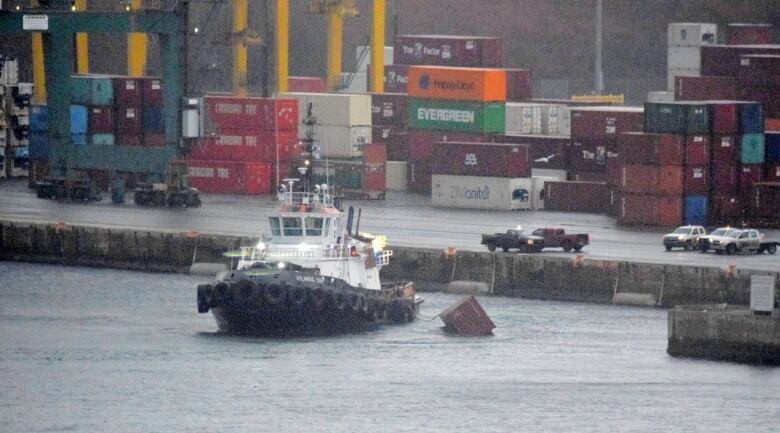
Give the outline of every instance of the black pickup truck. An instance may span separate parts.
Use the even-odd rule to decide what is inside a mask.
[[[494,251],[500,247],[505,253],[511,249],[518,249],[522,252],[540,252],[544,247],[544,237],[533,235],[531,230],[515,229],[510,229],[505,233],[483,234],[481,244],[486,245],[489,251]]]

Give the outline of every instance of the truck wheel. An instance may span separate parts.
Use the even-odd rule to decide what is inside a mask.
[[[732,255],[736,253],[737,250],[736,245],[732,244],[728,244],[726,248],[726,252],[728,255]]]
[[[487,247],[490,252],[494,252],[496,249],[496,245],[492,243],[488,243],[487,246]]]
[[[773,243],[767,246],[766,250],[770,255],[774,255],[776,253],[777,249],[777,245]]]
[[[672,246],[668,245],[665,245],[665,249],[666,251],[670,251],[672,250]]]
[[[573,247],[571,241],[567,241],[569,240],[562,242],[562,248],[564,252],[569,252],[571,251]]]
[[[691,241],[689,240],[687,240],[684,245],[684,249],[687,251],[689,251],[693,249],[693,245]]]
[[[510,248],[507,246],[502,246],[502,250],[505,252],[509,252]]]
[[[580,244],[576,244],[573,248],[574,248],[574,251],[579,252],[581,251],[584,246]]]

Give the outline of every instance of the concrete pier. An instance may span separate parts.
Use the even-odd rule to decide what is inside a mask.
[[[668,353],[675,356],[689,357],[767,365],[780,365],[780,311],[776,310],[774,315],[755,315],[748,308],[725,305],[717,306],[681,306],[670,310],[668,317]]]

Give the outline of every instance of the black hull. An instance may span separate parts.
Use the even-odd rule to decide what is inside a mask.
[[[414,320],[418,310],[413,297],[404,297],[399,290],[367,290],[353,287],[340,280],[314,277],[294,271],[284,271],[273,276],[256,277],[237,272],[228,279],[212,285],[198,286],[198,308],[201,313],[211,311],[221,332],[231,334],[281,337],[290,336],[324,336],[367,331],[387,323],[391,324],[406,323]]]

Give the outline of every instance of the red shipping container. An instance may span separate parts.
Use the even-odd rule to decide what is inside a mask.
[[[780,182],[780,164],[775,164],[767,163],[765,167],[764,174],[764,182]]]
[[[204,103],[206,107],[207,119],[207,132],[217,134],[227,131],[243,130],[248,131],[281,130],[298,131],[298,101],[294,99],[282,99],[251,97],[242,98],[229,96],[213,95],[206,95]]]
[[[714,223],[721,225],[737,225],[740,221],[744,207],[744,202],[741,196],[737,195],[715,195],[710,197],[710,216]]]
[[[500,67],[502,63],[501,39],[496,37],[464,36],[436,35],[399,35],[395,38],[393,58],[395,64],[402,65],[428,65],[451,66],[491,67]]]
[[[616,158],[617,154],[616,149],[617,147],[613,140],[605,139],[575,139],[571,140],[570,159],[569,167],[573,170],[588,172],[604,172],[609,158]]]
[[[676,196],[657,196],[642,194],[626,194],[619,198],[617,213],[617,222],[621,224],[634,224],[656,226],[676,226],[682,223],[683,215],[683,201],[682,197]]]
[[[372,115],[372,126],[391,126],[404,127],[406,124],[406,100],[407,98],[405,93],[371,93]]]
[[[430,158],[424,158],[426,159],[412,160],[408,161],[407,166],[407,190],[415,192],[431,192],[431,187],[432,177],[431,168],[432,164]]]
[[[671,134],[661,134],[634,132],[624,133],[618,135],[618,154],[620,159],[628,163],[641,164],[676,165],[683,165],[685,156],[685,142],[683,136]]]
[[[374,143],[382,143],[386,145],[387,156],[387,160],[392,161],[405,161],[409,159],[409,156],[407,140],[407,134],[405,130],[397,127],[372,127],[372,139]]]
[[[432,155],[432,174],[472,176],[518,178],[532,176],[528,157],[529,153],[528,146],[523,144],[489,143],[444,142],[434,144]]]
[[[573,140],[614,138],[618,134],[626,132],[643,132],[644,111],[643,107],[622,107],[606,106],[604,107],[572,107],[571,112],[571,135]]]
[[[619,159],[609,160],[608,158],[608,163],[606,167],[606,181],[610,187],[617,186],[621,183],[621,181],[624,163]]]
[[[188,160],[185,162],[188,168],[188,179],[191,185],[203,192],[212,193],[257,194],[270,194],[272,190],[272,163],[262,162],[222,161]]]
[[[506,97],[507,101],[514,102],[526,101],[532,98],[532,72],[527,69],[506,69],[506,83],[507,93]]]
[[[544,186],[545,202],[545,209],[556,211],[602,213],[606,213],[609,207],[609,201],[607,184],[603,182],[568,181],[564,182],[545,182]]]
[[[322,93],[326,91],[326,80],[321,77],[290,76],[288,79],[288,92]]]
[[[361,179],[361,184],[363,192],[384,192],[386,188],[386,178],[385,163],[370,163],[366,162],[363,167]]]
[[[114,133],[114,117],[113,110],[108,106],[93,106],[89,108],[89,118],[88,123],[90,133]]]
[[[711,125],[712,131],[717,134],[736,134],[740,131],[738,104],[734,102],[718,101],[714,102],[710,102],[712,109]]]
[[[385,144],[379,143],[370,143],[364,145],[363,150],[363,159],[365,163],[379,163],[384,164],[387,160],[387,149]]]
[[[300,153],[299,142],[297,135],[294,131],[235,131],[226,133],[213,137],[199,139],[193,149],[191,157],[195,159],[217,160],[254,161],[266,161],[275,162],[278,153],[279,160],[286,161],[292,158],[298,157]]]
[[[470,295],[462,299],[441,312],[440,316],[445,325],[445,329],[449,332],[459,335],[472,336],[479,336],[492,335],[492,330],[496,327],[482,307],[480,306],[475,297]]]
[[[117,134],[115,137],[115,144],[118,146],[143,146],[143,134]]]
[[[529,159],[533,168],[568,170],[569,166],[571,143],[570,138],[552,137],[548,137],[536,135],[497,135],[493,139],[498,142],[525,144],[529,145]]]
[[[573,171],[569,173],[569,180],[573,181],[588,182],[602,182],[611,185],[610,182],[609,175],[606,171],[598,172],[585,172]],[[620,175],[616,174],[618,176]]]
[[[742,164],[740,175],[740,188],[743,193],[748,193],[753,190],[753,186],[757,183],[762,182],[764,175],[764,164]]]
[[[772,24],[756,23],[730,23],[726,25],[725,34],[725,43],[728,45],[755,45],[772,44],[774,40],[774,30]]]
[[[774,86],[766,86],[759,84],[754,85],[744,84],[742,88],[742,99],[760,102],[763,106],[765,116],[769,118],[775,118],[780,117],[780,85]]]
[[[115,126],[116,131],[121,134],[141,134],[143,131],[143,121],[142,108],[139,106],[135,107],[121,107],[116,111]]]
[[[622,168],[619,186],[620,192],[633,193],[640,193],[658,195],[673,195],[678,196],[683,194],[684,190],[684,169],[680,166],[662,166],[648,165],[626,164]]]
[[[709,165],[695,165],[691,166],[686,166],[685,168],[684,191],[685,195],[705,195],[709,194],[710,188],[710,180]]]
[[[390,93],[407,93],[408,75],[408,66],[397,64],[395,65],[385,65],[384,69],[384,91]],[[371,72],[371,64],[368,65],[367,81],[368,83],[367,88],[371,88],[370,82]]]
[[[165,134],[155,133],[145,133],[143,137],[145,147],[163,147],[166,143]]]
[[[735,77],[739,74],[740,64],[740,56],[752,54],[780,54],[780,45],[706,45],[701,47],[701,75],[708,76],[716,76]]]
[[[758,55],[744,55],[740,57],[740,65],[739,72],[737,76],[739,82],[750,84],[759,84],[770,87],[775,87],[780,85],[780,55],[774,54],[762,54]]]
[[[708,76],[675,76],[675,100],[688,101],[719,100],[735,100],[740,98],[739,82],[732,77]]]
[[[143,85],[144,101],[144,106],[163,106],[163,93],[162,80],[159,78],[153,77],[149,77],[141,81]]]
[[[712,162],[712,179],[711,181],[713,194],[722,195],[722,196],[738,194],[740,185],[740,167],[738,163],[731,161],[727,162]]]
[[[710,159],[710,155],[709,136],[701,135],[686,136],[686,156],[685,161],[686,165],[705,165],[709,163]]]
[[[780,223],[780,215],[777,210],[780,209],[780,183],[756,183],[750,194],[749,205],[751,214],[756,217],[763,219],[767,219],[776,224]]]
[[[735,135],[712,135],[712,161],[724,163],[735,162],[739,160],[739,136]]]
[[[411,159],[417,160],[431,157],[433,149],[434,143],[445,141],[466,142],[488,142],[492,141],[492,136],[485,134],[478,134],[462,132],[427,130],[419,130],[415,129],[409,131],[407,135],[410,160]]]
[[[150,79],[146,77],[113,77],[113,88],[115,104],[120,107],[125,106],[143,106],[144,102],[144,86],[143,81]]]

